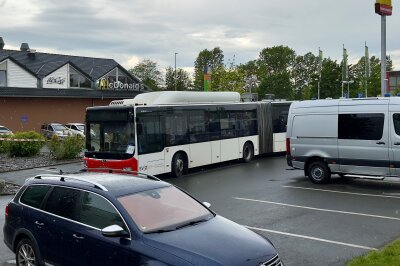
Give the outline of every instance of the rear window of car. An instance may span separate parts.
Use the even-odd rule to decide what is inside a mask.
[[[31,186],[30,186],[26,189],[21,197],[20,202],[29,206],[36,208],[40,208],[41,205],[46,195],[50,188],[50,186],[44,185],[33,185]]]

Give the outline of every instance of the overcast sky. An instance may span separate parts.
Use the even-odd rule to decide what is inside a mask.
[[[199,1],[187,0],[82,0],[75,1],[59,0],[0,0],[0,35],[6,43],[5,49],[19,49],[21,42],[28,42],[31,48],[37,51],[114,59],[126,68],[132,68],[140,59],[151,59],[157,61],[161,67],[174,66],[174,53],[177,52],[177,67],[193,68],[195,59],[200,51],[218,46],[225,52],[225,64],[234,59],[237,65],[257,58],[263,48],[278,45],[290,46],[298,54],[309,52],[318,53],[318,46],[324,51],[324,56],[341,61],[343,43],[349,52],[350,61],[357,61],[364,53],[364,41],[369,46],[371,55],[380,56],[380,16],[374,13],[374,0],[246,0],[203,0]],[[387,18],[387,50],[394,62],[396,70],[400,70],[400,3],[394,0],[393,16]]]

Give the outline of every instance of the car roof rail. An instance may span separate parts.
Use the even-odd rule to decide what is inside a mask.
[[[59,175],[43,174],[44,175],[39,175],[34,177],[34,179],[49,179],[51,178],[60,180],[58,181],[66,182],[67,180],[67,179],[79,181],[85,183],[91,184],[92,185],[96,188],[104,191],[108,191],[104,186],[96,182],[80,178],[76,177],[67,176],[63,175]]]
[[[81,170],[81,171],[86,172],[101,172],[105,173],[124,174],[133,174],[138,176],[139,177],[143,177],[148,179],[157,181],[161,181],[160,179],[152,175],[136,171],[125,170],[121,169],[105,168],[86,168]]]

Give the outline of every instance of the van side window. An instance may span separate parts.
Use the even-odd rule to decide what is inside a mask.
[[[400,136],[400,114],[393,114],[393,121],[394,127],[396,134]]]
[[[339,114],[338,139],[347,139],[370,140],[380,140],[383,134],[384,120],[384,113],[364,113],[360,114]]]

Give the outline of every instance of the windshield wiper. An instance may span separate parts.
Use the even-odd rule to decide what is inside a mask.
[[[186,227],[196,225],[196,224],[208,221],[210,219],[207,219],[203,218],[205,219],[194,220],[184,224],[180,225],[175,228],[176,230]]]
[[[177,229],[175,228],[168,228],[166,229],[159,229],[146,232],[144,233],[147,234],[160,233],[171,232],[169,231],[174,231]]]

